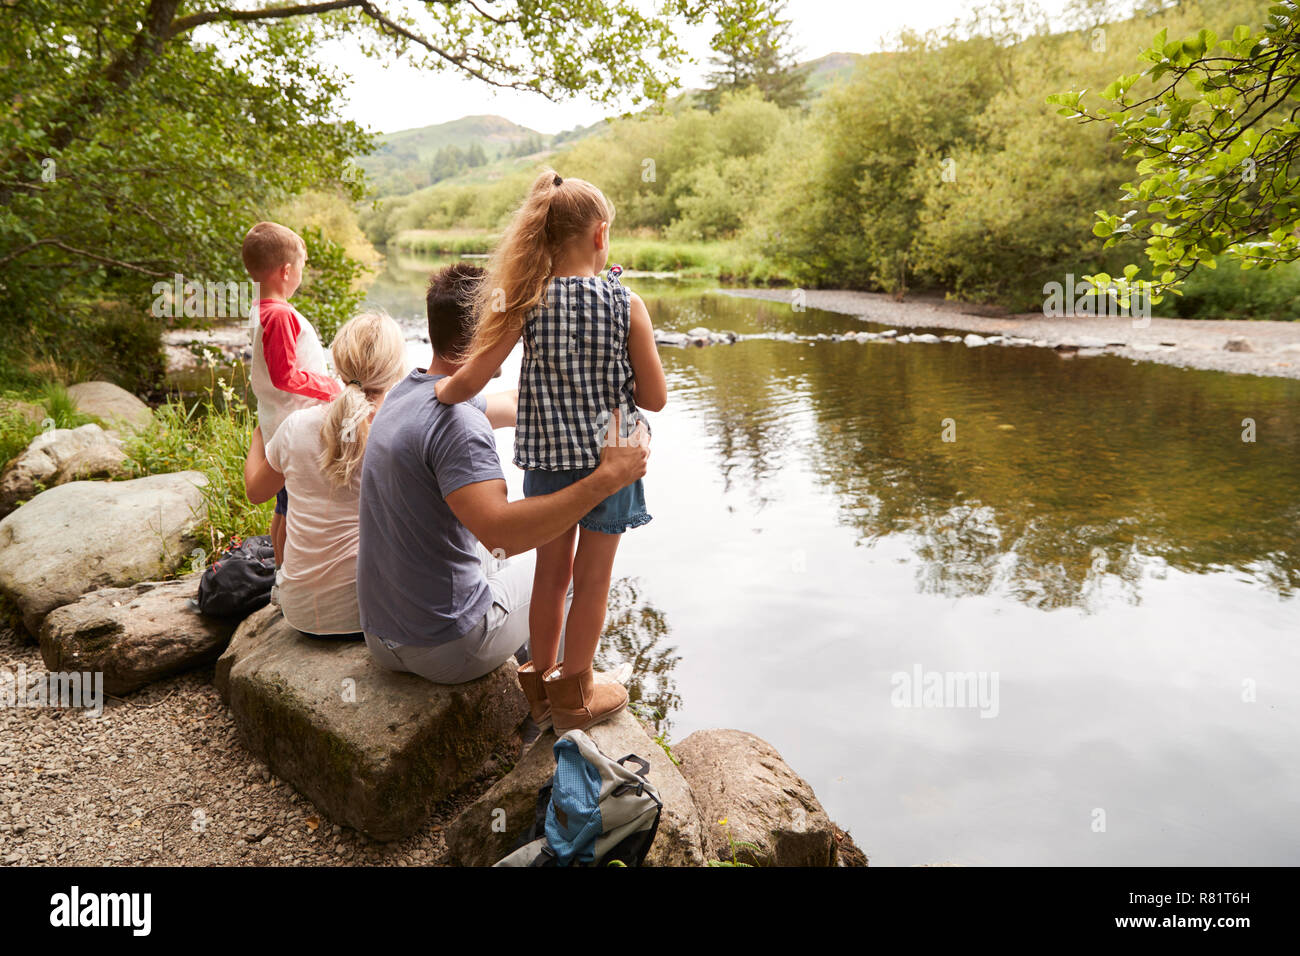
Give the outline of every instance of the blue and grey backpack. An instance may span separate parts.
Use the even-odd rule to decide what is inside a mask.
[[[551,783],[539,791],[535,821],[522,846],[494,865],[504,867],[641,865],[655,838],[663,804],[655,787],[646,780],[651,764],[634,753],[615,760],[606,756],[586,733],[576,730],[565,733],[554,745],[556,768]],[[630,762],[637,764],[636,771],[624,765]]]

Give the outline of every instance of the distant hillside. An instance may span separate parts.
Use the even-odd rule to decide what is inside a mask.
[[[451,145],[467,147],[476,141],[486,146],[512,146],[530,137],[546,135],[496,115],[475,115],[440,124],[405,130],[383,135],[385,145],[394,150],[417,150],[430,153],[441,147]]]
[[[359,161],[368,178],[381,196],[403,194],[429,185],[435,180],[434,163],[440,151],[453,147],[466,152],[476,146],[482,149],[488,163],[518,155],[523,152],[548,148],[554,137],[520,125],[500,116],[477,115],[463,117],[454,121],[381,135],[377,151]]]
[[[381,135],[377,151],[359,161],[379,197],[406,195],[440,182],[469,183],[491,182],[516,171],[534,166],[539,155],[600,132],[608,124],[605,120],[556,134],[544,134],[496,115],[475,115],[440,124]],[[851,75],[863,55],[851,53],[833,53],[799,65],[805,73],[812,100]],[[439,153],[452,148],[462,151],[481,149],[480,162],[449,169],[446,153],[439,160]],[[665,105],[670,112],[691,108],[698,90],[684,90]]]
[[[800,65],[805,72],[808,88],[815,98],[831,86],[849,78],[860,61],[864,59],[864,55],[852,53],[832,53]]]

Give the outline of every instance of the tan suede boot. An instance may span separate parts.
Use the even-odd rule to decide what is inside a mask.
[[[551,709],[551,714],[557,736],[574,729],[585,730],[598,723],[613,716],[627,707],[629,698],[626,688],[620,683],[595,683],[593,671],[589,668],[576,674],[560,677],[560,668],[556,667],[546,675],[543,684]]]
[[[551,706],[547,697],[542,675],[536,671],[531,661],[518,668],[517,676],[530,708],[531,717],[543,732],[552,726]]]

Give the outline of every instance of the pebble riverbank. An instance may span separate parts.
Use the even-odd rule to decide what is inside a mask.
[[[74,710],[0,706],[0,865],[215,865],[219,866],[438,865],[447,859],[442,827],[474,794],[443,810],[428,826],[405,840],[380,844],[349,828],[333,825],[289,785],[279,780],[240,744],[233,719],[213,685],[211,666],[159,681],[123,700],[108,699],[98,719]],[[0,669],[34,675],[45,671],[39,648],[8,628],[0,631]]]
[[[996,314],[969,304],[932,297],[916,297],[900,302],[885,294],[843,290],[801,290],[803,305],[893,327],[956,331],[984,336],[1004,336],[1044,343],[1042,347],[1075,351],[1079,354],[1112,354],[1138,361],[1149,361],[1181,367],[1300,379],[1300,322],[1150,318],[1137,324],[1128,317],[1047,317],[1040,313]],[[791,289],[722,290],[727,294],[787,303],[793,302]]]

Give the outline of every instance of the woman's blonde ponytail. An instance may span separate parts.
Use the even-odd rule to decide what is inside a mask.
[[[328,481],[337,487],[353,486],[358,482],[372,415],[378,401],[406,372],[405,342],[400,328],[392,318],[381,312],[367,312],[354,317],[340,329],[331,346],[334,368],[347,384],[331,403],[321,430],[323,450],[319,464]]]

